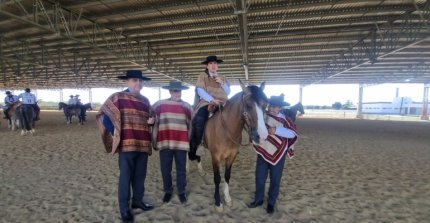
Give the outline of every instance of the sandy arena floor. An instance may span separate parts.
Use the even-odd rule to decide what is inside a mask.
[[[203,159],[207,175],[200,177],[195,165],[191,164],[188,179],[189,202],[185,205],[181,205],[176,195],[168,205],[161,202],[163,194],[157,151],[150,158],[146,183],[146,199],[158,206],[152,211],[143,213],[136,210],[136,222],[335,222],[430,222],[430,122],[404,122],[357,120],[312,119],[300,118],[297,123],[301,137],[296,147],[296,157],[286,162],[281,188],[275,214],[267,215],[263,206],[255,209],[249,209],[245,206],[253,199],[254,185],[255,152],[250,148],[242,148],[233,168],[230,190],[233,201],[233,207],[224,207],[224,213],[217,213],[214,208],[212,174],[209,153]],[[66,125],[62,113],[43,111],[34,136],[20,136],[18,132],[12,132],[7,129],[3,119],[0,128],[0,222],[120,222],[117,201],[117,186],[118,174],[117,155],[105,154],[94,120],[95,113],[90,113],[86,126]]]

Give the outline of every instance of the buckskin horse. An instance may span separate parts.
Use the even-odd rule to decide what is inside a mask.
[[[72,116],[74,116],[78,117],[79,121],[78,125],[79,124],[83,124],[84,120],[81,113],[81,109],[80,106],[69,105],[65,104],[67,103],[61,102],[57,105],[59,105],[59,110],[63,109],[63,111],[65,115],[67,124],[71,124],[72,120]]]
[[[212,116],[207,122],[205,127],[204,136],[205,143],[211,154],[214,178],[215,190],[214,196],[215,200],[215,204],[218,211],[222,211],[222,205],[220,199],[219,185],[221,181],[220,170],[220,162],[225,160],[224,190],[224,199],[227,206],[231,206],[231,198],[229,194],[229,183],[232,165],[239,151],[242,139],[242,131],[246,125],[250,141],[255,144],[259,144],[260,140],[266,140],[268,133],[264,121],[264,117],[263,112],[267,105],[268,100],[266,96],[263,92],[264,86],[264,81],[260,87],[252,85],[247,87],[239,80],[242,91],[238,93],[226,102],[225,106]],[[202,163],[198,163],[200,169]]]

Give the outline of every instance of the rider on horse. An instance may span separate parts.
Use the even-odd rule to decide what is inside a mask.
[[[230,92],[230,87],[225,77],[217,73],[218,68],[218,64],[223,62],[223,60],[218,59],[217,56],[209,56],[201,63],[206,65],[205,73],[199,75],[196,85],[196,99],[194,106],[194,117],[192,123],[192,130],[190,144],[189,160],[195,160],[200,158],[196,155],[196,151],[202,140],[205,124],[208,118],[209,112],[212,112],[214,107],[225,104],[228,98],[227,96]]]
[[[4,119],[10,119],[9,114],[8,116],[8,112],[9,110],[11,105],[17,102],[19,102],[19,98],[15,95],[14,95],[9,91],[5,91],[6,95],[7,95],[4,100],[5,104],[4,109]]]
[[[76,94],[78,95],[70,95],[70,99],[68,101],[68,109],[77,108],[81,109],[80,110],[80,115],[83,120],[85,120],[86,113],[86,109],[81,102],[81,99],[79,97],[80,95]]]
[[[36,96],[33,94],[31,92],[30,88],[26,88],[24,93],[22,93],[17,97],[21,99],[22,99],[22,104],[25,105],[31,105],[33,108],[36,114],[36,119],[34,120],[40,120],[39,116],[40,112],[40,109],[38,105],[37,104]]]
[[[68,105],[75,105],[76,104],[76,100],[74,99],[74,95],[70,95],[69,97],[71,98],[68,100]]]

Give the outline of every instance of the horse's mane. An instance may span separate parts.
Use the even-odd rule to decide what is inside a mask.
[[[255,85],[249,85],[251,86],[247,86],[248,90],[249,88],[252,94],[252,98],[257,102],[259,102],[261,100],[268,101],[267,97],[264,93],[260,88],[261,87],[259,87]]]
[[[268,100],[267,97],[264,93],[258,86],[254,85],[250,85],[246,87],[250,90],[251,94],[252,99],[258,103],[261,100],[267,101]],[[244,91],[241,91],[233,96],[230,100],[233,101],[237,100],[238,97],[242,96],[243,92]]]

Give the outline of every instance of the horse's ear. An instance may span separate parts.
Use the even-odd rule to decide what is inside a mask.
[[[239,81],[242,91],[245,91],[246,89],[246,87],[240,79],[237,80]]]
[[[260,88],[263,92],[264,91],[265,85],[265,81],[263,81],[260,86]]]

